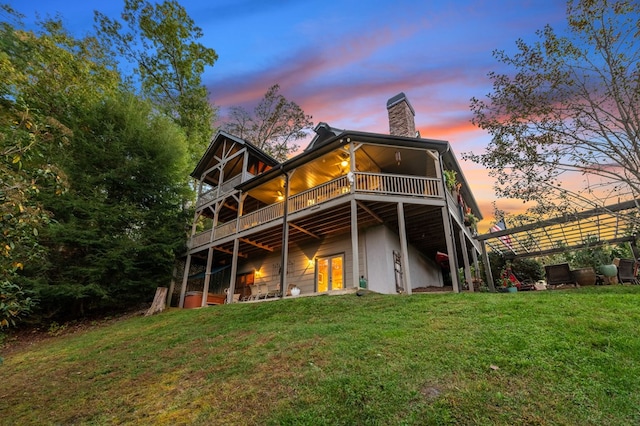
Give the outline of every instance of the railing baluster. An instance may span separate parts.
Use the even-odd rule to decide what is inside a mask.
[[[441,194],[439,179],[374,173],[356,172],[354,178],[355,192],[378,193],[426,197],[441,197],[447,195]],[[284,202],[279,202],[242,216],[234,221],[228,222],[208,231],[192,236],[189,245],[191,249],[233,234],[237,230],[242,231],[258,225],[266,223],[282,217],[284,210]],[[324,202],[331,200],[348,193],[349,183],[346,176],[342,176],[334,180],[297,194],[289,198],[289,212],[293,213]],[[205,202],[209,202],[208,198],[214,195],[217,188],[213,189],[201,195],[198,201],[199,205]],[[242,180],[239,176],[224,184],[225,188],[237,179]]]

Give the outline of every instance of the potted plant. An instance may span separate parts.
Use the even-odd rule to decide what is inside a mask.
[[[511,267],[508,263],[502,270],[500,277],[501,282],[504,293],[505,292],[513,293],[518,291],[516,283],[517,280],[511,271]]]
[[[464,222],[465,226],[469,226],[470,227],[474,230],[476,229],[479,219],[472,213],[470,209],[468,209],[466,213],[464,218]]]
[[[457,181],[456,183],[457,172],[453,170],[444,170],[443,172],[444,174],[445,182],[447,189],[451,192],[453,192],[456,188]]]
[[[595,285],[597,280],[597,272],[609,277],[617,276],[617,268],[612,268],[608,265],[612,264],[608,247],[602,245],[596,246],[592,246],[600,240],[595,236],[588,236],[585,240],[586,248],[579,250],[574,253],[570,263],[573,269],[572,273],[578,285]]]

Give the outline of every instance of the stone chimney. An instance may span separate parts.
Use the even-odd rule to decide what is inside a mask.
[[[417,134],[414,121],[415,113],[405,94],[402,92],[387,101],[387,106],[389,121],[389,131],[391,135],[415,138]]]

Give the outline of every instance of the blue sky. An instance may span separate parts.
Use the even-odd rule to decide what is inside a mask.
[[[457,155],[469,151],[481,152],[490,137],[470,124],[469,101],[472,96],[482,97],[491,91],[491,83],[487,76],[490,71],[507,72],[491,57],[494,49],[514,51],[516,39],[535,40],[535,32],[548,24],[561,31],[565,25],[565,2],[561,0],[494,0],[386,1],[214,0],[182,0],[181,4],[204,33],[201,43],[216,50],[220,59],[202,77],[210,92],[211,102],[219,108],[221,120],[230,106],[239,105],[251,108],[272,84],[280,84],[282,94],[299,104],[317,122],[324,121],[335,127],[355,130],[388,133],[386,100],[400,92],[405,92],[416,112],[416,125],[423,137],[448,140]],[[9,0],[9,4],[26,16],[25,23],[32,23],[38,13],[41,17],[61,15],[67,29],[80,36],[92,31],[94,9],[116,18],[123,8],[123,1],[32,0],[28,2]],[[491,202],[495,200],[490,179],[481,167],[472,163],[462,162],[465,174],[486,216],[491,213]],[[498,200],[498,207],[507,210],[522,209],[521,201]]]

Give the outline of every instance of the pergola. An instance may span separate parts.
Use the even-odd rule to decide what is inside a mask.
[[[482,255],[489,287],[494,290],[493,281],[488,258],[488,250],[496,252],[509,259],[540,256],[566,251],[607,244],[615,244],[629,241],[635,258],[639,257],[636,242],[637,235],[640,230],[640,198],[614,204],[585,210],[533,223],[475,236],[482,246]]]

